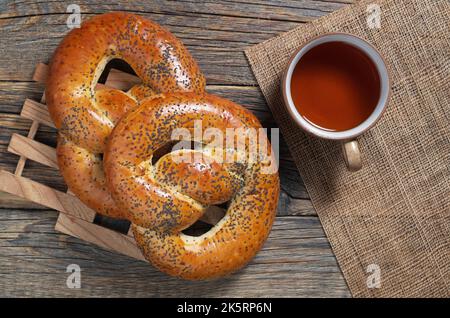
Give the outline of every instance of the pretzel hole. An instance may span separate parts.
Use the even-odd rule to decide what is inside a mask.
[[[105,65],[105,66],[99,78],[98,83],[105,84],[106,83],[112,69],[118,70],[132,75],[136,75],[136,74],[131,66],[125,61],[121,59],[116,58],[111,60]],[[135,83],[130,83],[129,87],[120,87],[120,89],[125,91],[132,87]]]
[[[197,237],[202,235],[206,233],[214,226],[224,217],[229,206],[231,201],[224,202],[226,203],[218,205],[209,206],[202,217],[189,227],[182,231],[183,234],[192,236]]]
[[[96,214],[93,223],[95,224],[123,234],[127,234],[128,231],[131,224],[129,221],[121,219],[116,219],[106,216],[100,214]]]
[[[153,153],[152,160],[152,165],[155,165],[160,158],[167,154],[172,152],[173,147],[179,143],[180,141],[178,140],[174,140],[176,141],[171,141],[159,148]],[[193,150],[202,145],[202,144],[198,142],[192,141],[189,144],[189,141],[183,141],[183,149],[188,150]]]
[[[174,147],[177,142],[178,141],[173,141],[166,143],[166,144],[159,148],[153,153],[152,160],[152,165],[155,165],[160,158],[167,154],[171,152],[172,148]]]
[[[197,237],[202,235],[206,233],[224,217],[229,206],[231,201],[224,202],[226,203],[218,205],[209,206],[200,220],[198,220],[188,228],[182,231],[186,235]],[[129,221],[125,220],[117,219],[106,216],[100,214],[96,214],[93,223],[100,226],[116,231],[123,234],[127,234],[128,231],[131,224]]]
[[[213,226],[213,225],[207,223],[202,221],[198,220],[188,228],[182,231],[183,234],[196,237],[200,236],[209,231]]]

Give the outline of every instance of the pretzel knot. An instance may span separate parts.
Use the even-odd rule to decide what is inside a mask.
[[[153,264],[166,273],[188,279],[202,279],[222,276],[243,266],[256,254],[267,237],[275,216],[279,190],[279,180],[276,171],[264,168],[275,161],[270,146],[264,149],[253,146],[261,139],[268,145],[267,137],[247,138],[232,143],[233,147],[201,147],[197,149],[177,149],[162,156],[154,163],[153,156],[157,150],[173,141],[174,131],[184,130],[195,134],[194,121],[201,120],[201,133],[205,134],[212,129],[224,133],[215,135],[226,146],[230,131],[239,130],[240,134],[262,128],[254,115],[242,107],[227,100],[209,94],[178,93],[145,101],[122,118],[111,135],[104,158],[106,176],[112,196],[132,223],[135,238],[145,257]],[[206,233],[198,237],[187,236],[180,232],[196,221],[210,205],[223,203],[229,200],[229,206],[223,219]],[[232,160],[221,160],[222,155],[231,153]],[[259,149],[249,157],[250,149]],[[180,156],[191,160],[179,160]]]
[[[59,132],[57,152],[58,162],[62,174],[70,189],[87,205],[100,213],[114,217],[122,217],[122,213],[116,206],[107,188],[104,175],[101,155],[104,151],[109,135],[116,124],[125,113],[138,105],[140,101],[159,95],[180,91],[204,92],[205,80],[196,63],[182,43],[170,33],[157,24],[136,15],[118,12],[96,16],[83,23],[79,29],[72,30],[63,40],[55,52],[51,61],[46,93],[49,112]],[[96,90],[97,82],[107,63],[114,58],[126,60],[143,82],[134,86],[127,92],[103,87]]]

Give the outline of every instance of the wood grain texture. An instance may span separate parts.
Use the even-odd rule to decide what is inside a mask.
[[[304,186],[285,144],[281,139],[280,160],[281,193],[277,220],[271,235],[264,248],[249,266],[228,278],[211,282],[185,282],[165,276],[146,264],[61,234],[53,229],[58,215],[37,204],[0,191],[0,296],[198,296],[246,297],[255,296],[350,296],[347,288],[321,228]],[[163,25],[182,40],[197,60],[207,79],[209,92],[232,100],[252,110],[265,127],[277,127],[258,87],[243,52],[247,46],[260,42],[344,6],[353,1],[341,0],[328,1],[292,0],[167,1],[119,0],[111,4],[82,0],[77,2],[81,7],[83,20],[93,15],[113,10],[123,10],[143,15]],[[44,85],[31,81],[37,62],[48,62],[54,49],[67,31],[67,3],[48,0],[0,1],[0,103],[0,168],[13,173],[19,157],[6,151],[12,134],[27,136],[32,121],[19,116],[25,99],[40,101]],[[22,175],[64,192],[68,190],[57,169],[27,160]],[[73,262],[82,267],[82,290],[71,290],[66,287],[66,266]],[[55,129],[46,123],[39,125],[35,140],[53,148],[56,144]],[[27,108],[41,107],[28,101]]]

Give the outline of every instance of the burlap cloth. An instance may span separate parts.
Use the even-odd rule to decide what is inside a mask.
[[[357,297],[450,296],[450,0],[394,0],[378,1],[362,1],[245,50],[246,54],[262,91],[288,145],[352,294]],[[338,143],[307,136],[289,118],[280,94],[280,78],[290,56],[301,44],[317,35],[334,31],[351,33],[364,38],[377,47],[385,59],[391,73],[392,91],[389,105],[384,115],[377,125],[359,139],[364,161],[362,170],[352,174],[346,169]],[[367,22],[367,4],[378,3],[381,8],[381,29],[369,29]],[[376,284],[377,265],[380,269],[381,285]]]

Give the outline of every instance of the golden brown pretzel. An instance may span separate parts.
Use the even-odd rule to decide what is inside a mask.
[[[114,12],[93,17],[82,24],[80,28],[72,30],[63,40],[57,48],[51,61],[46,93],[48,109],[60,134],[57,150],[59,168],[69,187],[83,202],[100,213],[121,218],[121,213],[116,207],[105,185],[101,156],[104,150],[108,136],[119,119],[129,110],[137,106],[139,101],[153,95],[178,91],[192,91],[203,92],[205,85],[205,80],[196,63],[182,43],[170,33],[157,24],[133,14]],[[136,85],[127,92],[106,88],[95,90],[97,81],[107,63],[114,58],[124,59],[142,80],[142,84]]]
[[[253,157],[247,155],[258,140],[245,138],[229,149],[226,142],[230,130],[236,130],[244,136],[261,127],[257,119],[248,111],[230,101],[209,94],[177,93],[144,101],[141,105],[125,115],[112,132],[105,154],[104,163],[107,182],[113,197],[124,213],[124,217],[132,221],[134,235],[146,258],[154,265],[166,273],[188,279],[202,279],[218,277],[236,270],[246,264],[258,251],[267,237],[274,219],[279,193],[279,180],[277,172],[263,169],[275,160],[269,147],[257,150]],[[155,151],[173,141],[173,132],[182,129],[195,134],[196,120],[201,120],[201,134],[213,128],[223,133],[222,148],[208,147],[197,149],[179,149],[166,154],[153,164],[152,159]],[[226,215],[211,230],[199,237],[188,236],[180,232],[198,219],[209,205],[222,203],[230,200]],[[224,160],[224,153],[231,153],[234,160]],[[180,162],[179,157],[192,159]]]

